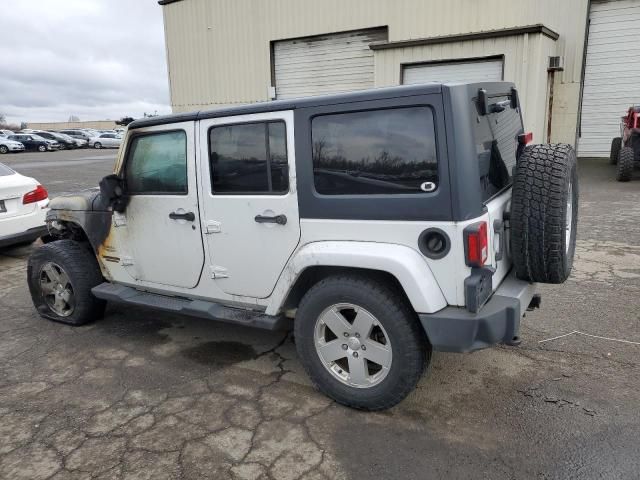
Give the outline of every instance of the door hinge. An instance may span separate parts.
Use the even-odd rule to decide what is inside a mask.
[[[211,278],[215,279],[222,278],[229,278],[228,271],[225,267],[215,265],[211,265],[210,268],[211,274]]]
[[[221,228],[221,223],[216,221],[207,221],[205,230],[206,234],[220,233],[222,231]]]
[[[134,265],[134,261],[132,257],[130,256],[122,256],[121,259],[121,265],[124,266],[130,266]]]

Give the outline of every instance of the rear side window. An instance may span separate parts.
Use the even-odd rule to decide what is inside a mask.
[[[516,161],[518,144],[517,136],[523,132],[522,122],[519,109],[511,107],[510,96],[489,97],[489,114],[478,116],[475,122],[475,141],[480,171],[480,182],[484,202],[489,199],[511,184]],[[476,107],[474,103],[474,112]]]
[[[285,123],[279,121],[230,125],[210,128],[210,163],[212,194],[285,194],[289,189]]]
[[[125,176],[127,192],[131,194],[188,194],[187,171],[186,132],[182,131],[172,131],[134,137],[130,144]]]
[[[436,190],[438,180],[434,120],[432,108],[421,106],[345,113],[316,116],[312,121],[312,146],[315,190],[320,194],[332,195],[412,194]]]

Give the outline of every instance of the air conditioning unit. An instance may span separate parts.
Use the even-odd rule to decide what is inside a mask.
[[[548,71],[563,71],[564,69],[564,57],[562,56],[551,56],[547,58],[549,58],[548,65]]]

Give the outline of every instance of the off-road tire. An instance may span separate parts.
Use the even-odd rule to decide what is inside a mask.
[[[431,356],[431,347],[415,313],[410,306],[402,293],[380,281],[365,276],[344,274],[328,277],[315,284],[302,299],[297,310],[294,326],[294,330],[297,352],[306,371],[314,385],[322,392],[339,403],[357,409],[373,411],[387,409],[399,403],[413,390],[423,374]],[[365,309],[373,315],[385,329],[390,341],[393,355],[388,374],[379,384],[366,388],[358,388],[347,385],[334,378],[321,361],[315,347],[314,330],[320,314],[329,306],[342,303],[350,303]]]
[[[609,161],[610,164],[615,165],[618,163],[619,154],[622,147],[622,137],[614,137],[611,143],[611,147]]]
[[[4,145],[0,145],[0,154],[4,154],[8,153],[8,147],[7,147]]]
[[[91,293],[91,289],[104,281],[94,254],[88,245],[65,239],[45,244],[34,251],[28,261],[27,275],[28,284],[33,303],[42,318],[72,325],[82,325],[103,317],[106,302],[97,298]],[[48,262],[54,262],[64,270],[68,277],[73,290],[75,301],[75,307],[70,316],[60,316],[49,307],[40,288],[40,278],[42,266]]]
[[[616,180],[622,182],[626,182],[631,180],[632,178],[634,166],[634,150],[630,147],[623,147],[620,151],[618,161],[616,176]]]
[[[566,144],[528,145],[519,158],[514,176],[510,222],[511,251],[517,277],[526,281],[556,284],[564,282],[568,277],[572,268],[575,250],[578,204],[579,199],[576,154],[573,148]],[[572,197],[570,238],[567,242],[568,201],[570,192]]]

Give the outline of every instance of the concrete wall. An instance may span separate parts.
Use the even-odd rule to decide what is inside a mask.
[[[250,0],[182,0],[163,6],[172,107],[176,112],[269,100],[269,88],[272,84],[270,43],[276,40],[383,26],[388,26],[389,41],[396,41],[508,28],[541,23],[561,35],[555,42],[540,34],[479,41],[459,42],[440,46],[416,47],[400,51],[380,50],[375,51],[375,70],[376,86],[400,83],[400,64],[403,59],[414,61],[484,56],[497,54],[505,55],[505,80],[515,81],[526,94],[523,99],[526,118],[540,142],[546,130],[547,76],[547,55],[564,55],[566,70],[557,76],[555,86],[552,140],[574,143],[588,1],[581,0]]]
[[[108,120],[103,121],[90,121],[68,122],[31,122],[27,123],[27,129],[46,130],[56,130],[82,128],[91,128],[99,130],[104,130],[113,129],[117,126],[114,121]]]

